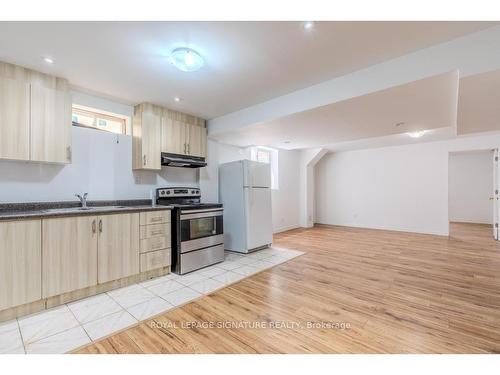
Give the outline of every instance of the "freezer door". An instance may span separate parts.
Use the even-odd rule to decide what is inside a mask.
[[[268,245],[272,243],[272,219],[271,196],[271,190],[268,188],[244,188],[246,213],[247,250],[249,250]]]
[[[270,188],[271,184],[271,175],[270,164],[257,162],[249,160],[244,160],[243,163],[244,172],[243,174],[244,178],[243,185],[246,187],[257,187]]]

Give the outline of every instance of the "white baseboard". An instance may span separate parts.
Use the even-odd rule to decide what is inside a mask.
[[[275,229],[274,229],[273,233],[275,234],[283,232],[294,229],[300,228],[300,225],[296,224],[297,225],[293,225],[279,228]]]

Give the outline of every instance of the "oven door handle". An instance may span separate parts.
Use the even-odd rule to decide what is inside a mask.
[[[181,215],[194,213],[209,212],[223,212],[223,208],[209,208],[207,209],[203,209],[185,210],[181,210]]]
[[[201,218],[212,217],[223,216],[223,211],[211,211],[209,212],[204,212],[185,214],[181,214],[180,219],[181,217],[181,221],[184,220],[194,219]]]

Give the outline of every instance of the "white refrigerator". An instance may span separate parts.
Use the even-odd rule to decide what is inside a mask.
[[[219,200],[224,206],[224,241],[226,250],[244,253],[270,246],[272,242],[272,216],[271,193],[271,173],[269,164],[246,160],[242,160],[219,165]]]

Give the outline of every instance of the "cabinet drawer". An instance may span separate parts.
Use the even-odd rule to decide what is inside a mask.
[[[170,223],[165,223],[167,224],[159,224],[140,226],[140,238],[143,239],[162,236],[170,236]]]
[[[160,211],[151,211],[141,212],[140,215],[140,225],[146,225],[164,223],[170,223],[171,221],[171,214],[170,210],[162,210]]]
[[[146,272],[151,270],[171,265],[171,253],[170,249],[163,249],[165,250],[160,250],[147,253],[140,254],[140,272]]]
[[[162,249],[170,248],[171,246],[171,238],[170,234],[165,235],[167,236],[160,236],[142,239],[140,243],[140,252],[143,253],[149,252]]]

